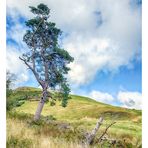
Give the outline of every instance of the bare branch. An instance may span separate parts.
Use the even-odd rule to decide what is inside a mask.
[[[18,58],[23,61],[28,67],[30,70],[31,68],[31,70],[35,76],[38,82],[41,86],[43,86],[43,82],[42,81],[39,77],[38,73],[36,72],[34,68],[29,65],[26,60],[20,57]]]
[[[107,131],[110,127],[116,123],[117,122],[114,122],[112,123],[106,127],[105,131],[104,131],[100,137],[99,136],[98,142],[102,142],[101,141],[103,137],[107,132]]]
[[[18,58],[23,61],[28,67],[29,69],[33,70],[33,67],[32,69],[31,65],[28,64],[26,60],[20,57]]]

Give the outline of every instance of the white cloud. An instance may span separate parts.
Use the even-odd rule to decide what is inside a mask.
[[[26,30],[26,29],[23,25],[19,24],[20,23],[16,21],[15,23],[17,24],[15,25],[10,29],[7,31],[7,36],[10,40],[10,38],[15,40],[16,43],[20,43],[16,46],[19,46],[19,50],[22,50],[23,47],[26,47],[24,43],[23,42],[23,35],[25,34]]]
[[[110,102],[114,101],[114,99],[112,95],[108,93],[104,92],[100,92],[100,91],[93,90],[88,96],[93,99],[97,101],[107,103],[112,103]]]
[[[69,51],[71,55],[75,57],[74,63],[70,64],[71,70],[69,74],[69,79],[71,83],[77,86],[85,84],[90,82],[95,76],[97,72],[105,69],[112,72],[118,70],[119,67],[125,65],[123,66],[131,67],[131,62],[134,58],[138,59],[141,51],[141,15],[140,8],[136,7],[131,7],[130,2],[132,0],[126,0],[122,1],[116,0],[93,0],[89,1],[83,0],[77,0],[73,1],[65,0],[44,0],[40,1],[26,0],[21,1],[17,0],[7,0],[7,10],[9,15],[12,15],[13,19],[17,19],[20,14],[27,17],[31,17],[28,6],[31,5],[35,6],[41,2],[47,4],[51,10],[51,20],[55,22],[59,28],[61,28],[64,33],[68,33],[68,35],[63,38],[62,42],[63,47]],[[19,34],[23,34],[24,29],[19,26],[13,29],[11,33],[16,36],[11,36],[19,41],[21,37]],[[13,31],[14,29],[19,30],[18,34]],[[98,25],[97,23],[102,21],[102,25]]]
[[[118,97],[117,97],[119,101],[123,104],[123,107],[131,108],[140,109],[142,108],[142,94],[138,92],[130,92],[126,91],[126,92],[121,91],[118,93]]]
[[[9,70],[12,73],[16,75],[16,80],[15,84],[16,86],[23,82],[25,82],[29,79],[29,75],[26,67],[20,59],[19,61],[19,55],[20,57],[21,53],[20,51],[15,49],[15,48],[8,46],[7,47],[7,56],[6,54],[7,63],[6,67],[8,71]]]
[[[131,109],[142,109],[142,94],[138,92],[121,91],[118,92],[116,97],[113,97],[113,95],[109,93],[105,92],[103,92],[96,90],[92,90],[91,92],[86,95],[85,91],[84,93],[83,91],[82,95],[87,96],[99,102],[101,102],[114,105],[115,101],[116,103],[116,105],[119,106]]]

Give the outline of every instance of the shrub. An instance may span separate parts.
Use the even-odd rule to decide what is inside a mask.
[[[20,100],[17,98],[11,99],[7,98],[6,107],[7,111],[9,111],[15,107],[18,107],[25,103],[25,101],[24,100]]]

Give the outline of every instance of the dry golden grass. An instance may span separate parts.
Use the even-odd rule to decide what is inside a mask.
[[[29,121],[30,119],[26,121],[15,117],[13,119],[12,115],[10,118],[8,115],[7,120],[7,148],[89,148],[89,147],[93,148],[97,148],[101,147],[99,144],[91,146],[88,146],[79,142],[83,139],[79,139],[75,137],[80,133],[76,133],[76,135],[69,135],[63,129],[62,131],[57,128],[53,127],[52,129],[52,123],[50,124],[37,125],[35,124],[31,125]],[[125,132],[125,135],[124,132],[123,134],[124,130],[122,132],[118,130],[117,131],[113,131],[111,130],[108,134],[108,136],[115,137],[117,138],[115,139],[122,139],[131,145],[132,145],[133,148],[142,148],[136,145],[141,145],[141,139],[131,136]],[[67,140],[66,136],[65,139],[63,136],[65,135],[70,136],[72,136],[70,140]],[[104,131],[104,127],[98,132],[101,133]],[[60,132],[64,132],[63,133],[60,134]],[[62,136],[61,135],[61,134],[64,135]],[[121,132],[122,134],[119,133]],[[116,136],[115,134],[116,132]]]
[[[56,137],[58,138],[55,138],[48,136],[44,134],[36,134],[36,133],[35,129],[28,128],[28,125],[24,122],[20,120],[16,119],[7,119],[7,148],[19,148],[21,147],[21,143],[20,142],[24,140],[28,141],[28,145],[27,143],[26,146],[23,146],[24,142],[22,144],[22,148],[84,148],[87,146],[83,144],[84,145],[74,142],[76,143],[66,141],[63,139]],[[18,142],[16,142],[16,139],[18,139]]]

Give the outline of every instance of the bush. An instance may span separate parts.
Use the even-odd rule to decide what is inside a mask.
[[[7,98],[6,103],[6,110],[9,111],[13,108],[14,101],[12,100],[8,100]]]
[[[17,107],[18,107],[25,103],[25,101],[23,100],[21,101],[17,101],[15,105]]]
[[[25,103],[25,101],[24,100],[20,100],[17,98],[11,99],[7,98],[6,107],[7,111],[9,111],[15,107],[18,107]]]

